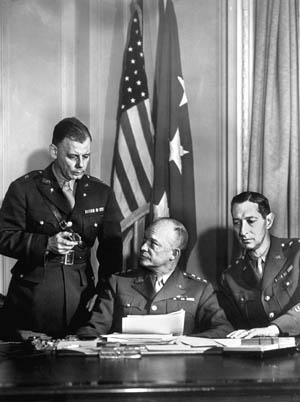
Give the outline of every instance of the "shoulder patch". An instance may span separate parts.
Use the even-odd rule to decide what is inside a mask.
[[[207,283],[207,280],[202,278],[201,277],[196,275],[197,274],[187,272],[183,272],[183,276],[187,278],[195,280],[201,282]]]

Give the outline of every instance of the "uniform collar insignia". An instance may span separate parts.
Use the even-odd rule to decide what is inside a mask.
[[[42,179],[42,183],[46,184],[50,184],[51,182],[52,181],[44,177]]]

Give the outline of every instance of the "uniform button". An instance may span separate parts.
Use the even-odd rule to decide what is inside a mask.
[[[94,223],[94,227],[98,227],[98,223]]]
[[[42,219],[40,222],[40,225],[44,225],[44,221]]]
[[[83,193],[83,197],[86,197],[88,195],[85,193]]]
[[[20,278],[23,278],[25,276],[22,274],[20,274]]]
[[[286,283],[287,288],[289,285],[290,287],[290,282],[288,280]]]
[[[126,306],[129,307],[132,305],[129,303],[127,303]]]
[[[157,311],[158,307],[156,305],[152,305],[151,308],[152,311]]]
[[[274,312],[270,312],[269,315],[270,320],[271,319],[274,318],[275,315]]]
[[[51,194],[54,190],[53,188],[50,188],[50,189]]]
[[[241,302],[244,302],[245,300],[244,296],[243,298],[242,296],[240,299]]]
[[[264,297],[264,300],[268,302],[271,298],[269,297],[271,296],[267,295]]]

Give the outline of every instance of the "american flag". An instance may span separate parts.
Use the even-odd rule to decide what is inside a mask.
[[[113,168],[112,183],[118,203],[124,218],[128,217],[133,212],[150,203],[153,180],[153,130],[151,118],[148,89],[143,50],[143,44],[142,35],[138,12],[135,8],[131,21],[129,40],[124,55],[124,65],[120,89],[119,116],[117,136],[114,155]]]

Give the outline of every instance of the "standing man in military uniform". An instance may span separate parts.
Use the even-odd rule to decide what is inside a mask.
[[[170,218],[161,218],[149,226],[145,233],[145,237],[140,250],[139,269],[113,275],[107,282],[106,286],[100,289],[100,296],[96,304],[90,321],[77,332],[79,336],[96,336],[113,332],[122,332],[122,318],[128,315],[146,315],[165,314],[177,311],[181,309],[185,310],[184,334],[195,334],[205,337],[217,338],[226,336],[233,329],[227,320],[223,311],[219,306],[215,293],[211,285],[199,277],[181,270],[178,264],[181,253],[186,246],[188,239],[186,228],[179,222]]]
[[[55,337],[62,337],[73,331],[89,317],[88,302],[95,293],[95,286],[90,258],[90,251],[97,237],[99,243],[97,254],[99,265],[98,280],[121,269],[122,261],[122,245],[120,225],[120,213],[112,189],[94,177],[85,174],[90,157],[91,136],[87,127],[76,118],[64,118],[54,128],[52,143],[49,148],[54,162],[44,170],[31,172],[13,182],[10,186],[4,199],[0,214],[0,253],[18,260],[12,270],[12,277],[4,307],[5,322],[0,324],[5,337],[15,337],[28,331],[45,334]]]
[[[223,273],[219,295],[219,301],[236,330],[228,336],[235,338],[251,338],[257,336],[272,336],[287,335],[294,336],[300,334],[300,279],[299,275],[300,253],[300,239],[280,239],[269,234],[273,223],[274,215],[270,209],[268,199],[262,194],[248,191],[235,196],[231,203],[231,210],[234,230],[242,249],[241,255],[233,260],[232,265]]]

